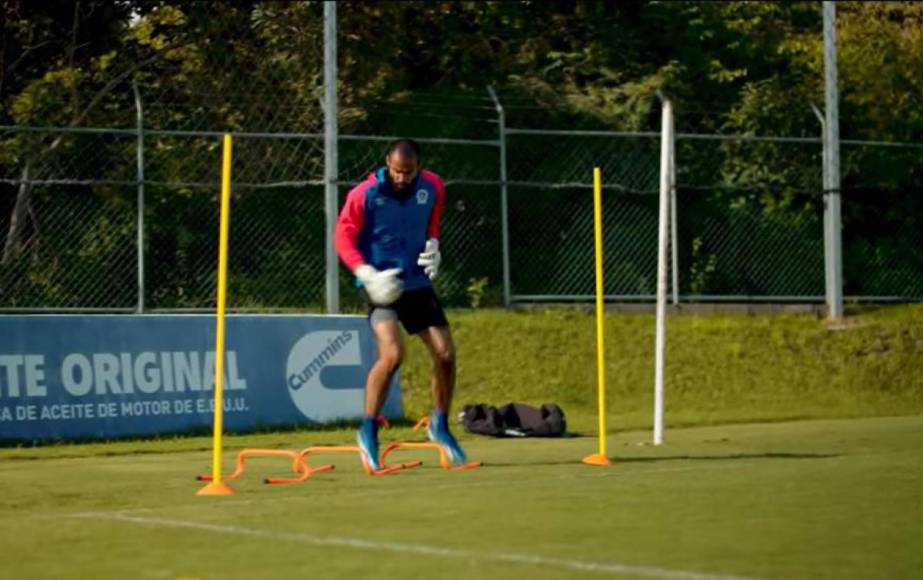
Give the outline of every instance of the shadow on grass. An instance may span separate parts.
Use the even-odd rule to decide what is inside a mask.
[[[683,455],[636,457],[627,457],[616,455],[611,456],[614,466],[623,463],[651,463],[675,461],[726,461],[764,459],[783,459],[804,460],[838,458],[841,454],[815,454],[797,453],[769,452],[765,453],[716,455]],[[572,460],[558,461],[490,462],[486,464],[492,467],[537,466],[553,466],[572,465],[580,462],[579,457]]]
[[[840,457],[840,454],[819,454],[799,453],[769,452],[767,453],[748,453],[721,455],[686,455],[664,456],[640,457],[623,457],[615,456],[615,462],[629,463],[636,462],[640,463],[649,462],[672,461],[713,461],[751,459],[824,459]]]

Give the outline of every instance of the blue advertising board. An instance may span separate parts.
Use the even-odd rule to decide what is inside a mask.
[[[214,315],[50,315],[46,316],[0,316],[0,441],[34,441],[52,439],[98,439],[180,432],[211,426],[213,415],[215,320]],[[224,427],[229,433],[271,427],[309,425],[362,416],[365,377],[374,359],[376,347],[366,319],[360,316],[228,315],[224,385]],[[391,418],[403,415],[400,388],[396,377],[383,412]]]

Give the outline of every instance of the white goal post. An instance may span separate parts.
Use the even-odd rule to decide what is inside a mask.
[[[666,321],[666,309],[669,267],[668,256],[671,223],[671,199],[674,186],[674,167],[675,145],[672,104],[669,99],[662,98],[661,152],[660,175],[658,253],[655,348],[655,372],[653,438],[654,445],[659,445],[663,442],[665,405],[664,404]]]

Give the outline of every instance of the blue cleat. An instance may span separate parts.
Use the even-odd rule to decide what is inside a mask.
[[[431,416],[430,422],[427,428],[427,435],[430,441],[440,444],[447,454],[452,464],[459,465],[466,463],[466,455],[450,431],[445,413],[438,413],[434,412]]]
[[[357,442],[362,452],[362,460],[373,470],[378,472],[381,468],[379,458],[378,423],[376,419],[367,417],[362,420],[357,436]]]

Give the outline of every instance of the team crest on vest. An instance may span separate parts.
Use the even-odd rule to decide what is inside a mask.
[[[417,204],[426,204],[428,200],[428,191],[424,189],[419,189],[416,194]]]

